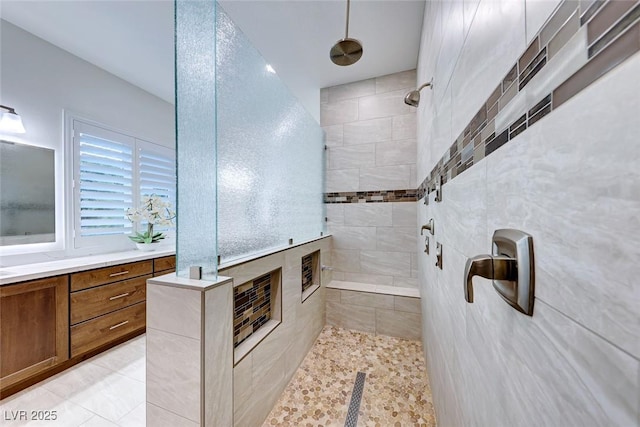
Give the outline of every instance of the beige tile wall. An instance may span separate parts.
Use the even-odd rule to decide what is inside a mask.
[[[449,426],[640,426],[640,285],[640,245],[640,180],[638,147],[640,99],[640,56],[636,54],[513,140],[443,186],[443,203],[435,203],[431,194],[429,206],[418,203],[418,218],[435,218],[435,239],[443,244],[443,271],[434,267],[434,255],[418,254],[425,352],[438,423]],[[418,71],[420,81],[435,78],[434,99],[421,104],[418,110],[418,178],[423,179],[515,61],[560,1],[481,0],[468,2],[427,2]],[[474,278],[474,304],[465,303],[463,291],[464,265],[469,257],[491,251],[490,237],[496,228],[518,228],[533,235],[536,273],[536,296],[533,317],[524,316],[505,304],[487,279]],[[536,100],[535,90],[573,67],[575,58],[568,58],[567,63],[547,68],[549,74],[540,73],[528,84],[526,96]],[[585,42],[582,31],[567,46]],[[462,14],[463,27],[455,23]]]
[[[270,271],[282,267],[282,322],[244,358],[235,365],[233,373],[234,425],[240,427],[261,425],[311,347],[325,324],[325,288],[321,287],[302,303],[301,283],[302,279],[302,257],[320,249],[321,264],[326,264],[330,254],[330,238],[326,238],[281,252],[232,268],[221,270],[220,274],[234,278],[234,283],[243,283]],[[325,284],[331,280],[330,271],[326,270],[321,273],[321,281]]]
[[[421,340],[421,307],[419,298],[390,295],[375,293],[330,288],[326,290],[327,310],[326,314],[328,325],[357,330],[366,332],[415,340]]]
[[[416,86],[416,70],[411,70],[385,76],[322,89],[321,94],[321,124],[326,133],[327,156],[326,173],[326,192],[336,192],[416,189],[416,132],[415,109],[404,104],[402,97]],[[415,254],[416,207],[414,202],[387,203],[327,204],[328,231],[334,236],[331,266],[335,269],[334,277],[339,280],[417,288]]]
[[[232,389],[233,383],[233,337],[231,332],[233,315],[231,280],[223,280],[216,286],[206,290],[164,285],[166,278],[149,279],[147,286],[146,380],[147,412],[147,425],[231,425],[233,417],[232,395],[219,391]],[[176,279],[175,282],[184,284],[185,280]]]

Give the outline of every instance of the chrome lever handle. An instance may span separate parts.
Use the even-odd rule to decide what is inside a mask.
[[[469,303],[473,303],[473,285],[472,280],[473,276],[479,276],[493,280],[517,281],[517,264],[516,259],[504,256],[483,255],[479,255],[467,260],[465,267],[465,300]],[[500,289],[496,288],[503,297],[511,299],[514,298],[510,289]]]
[[[494,289],[510,306],[526,315],[532,316],[535,297],[535,282],[533,240],[532,236],[519,230],[509,229],[500,229],[495,231],[492,239],[493,247],[493,255],[480,255],[467,260],[465,267],[465,300],[470,303],[474,301],[472,278],[477,275],[492,280]]]
[[[428,223],[429,224],[422,225],[420,232],[421,237],[422,236],[424,230],[428,230],[431,234],[432,235],[434,235],[434,220],[432,219],[430,219]]]

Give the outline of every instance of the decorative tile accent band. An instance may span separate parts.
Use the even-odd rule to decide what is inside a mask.
[[[271,317],[271,272],[252,281],[234,288],[234,348],[244,341],[260,327],[266,323]]]
[[[546,115],[640,50],[640,1],[602,0],[583,1],[565,0],[556,10],[518,60],[502,80],[464,130],[445,153],[415,192],[418,200],[434,190],[437,176],[442,176],[442,184],[446,183],[526,130]],[[586,28],[586,63],[566,80],[537,101],[534,105],[525,106],[515,120],[497,129],[496,118],[505,108],[562,49],[585,24]],[[325,203],[341,203],[328,201],[325,194]]]
[[[324,203],[365,203],[388,202],[411,202],[419,200],[417,196],[417,190],[407,189],[405,190],[386,190],[378,191],[356,192],[344,192],[324,193]]]

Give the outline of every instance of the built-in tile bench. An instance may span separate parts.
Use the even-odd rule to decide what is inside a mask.
[[[332,280],[326,287],[326,321],[328,325],[384,335],[416,340],[421,340],[421,312],[420,297],[418,289]]]

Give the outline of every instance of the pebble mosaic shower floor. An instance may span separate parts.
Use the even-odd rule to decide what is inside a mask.
[[[344,426],[353,387],[357,372],[364,372],[366,377],[357,426],[403,427],[412,426],[435,427],[436,422],[429,385],[420,342],[370,334],[327,326],[321,333],[318,339],[262,426]]]

